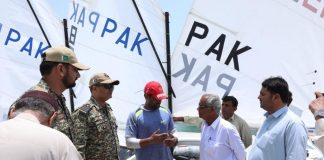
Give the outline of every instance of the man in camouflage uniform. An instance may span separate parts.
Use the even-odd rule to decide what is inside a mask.
[[[39,83],[28,90],[37,90],[53,94],[56,98],[59,104],[58,115],[54,122],[53,121],[52,127],[62,132],[70,138],[73,143],[73,122],[69,111],[66,105],[64,95],[62,94],[66,89],[76,86],[75,81],[80,77],[79,70],[85,70],[89,69],[89,67],[78,62],[75,53],[70,49],[66,47],[62,46],[56,46],[58,47],[49,48],[46,52],[42,54],[42,61],[40,65],[40,70],[42,77]],[[10,108],[8,117],[11,118],[15,116],[14,109],[14,104]]]
[[[112,80],[107,74],[103,73],[96,74],[90,79],[89,86],[91,93],[91,97],[89,101],[75,111],[72,115],[75,125],[76,136],[74,143],[78,150],[85,160],[118,160],[119,146],[119,142],[117,134],[117,127],[116,120],[113,114],[112,110],[110,106],[106,101],[112,97],[112,93],[114,89],[114,86],[119,84],[119,80]]]

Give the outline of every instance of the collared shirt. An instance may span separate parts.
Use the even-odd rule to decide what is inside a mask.
[[[14,118],[4,122],[0,123],[0,155],[1,159],[6,160],[81,160],[82,158],[75,147],[71,141],[67,136],[60,132],[49,127],[40,124],[37,118],[33,115],[29,113],[21,113]]]
[[[235,126],[239,133],[242,141],[244,144],[244,145],[246,148],[251,145],[252,141],[252,137],[251,130],[246,121],[234,113],[232,117],[227,120],[228,121],[233,125]]]
[[[315,124],[315,134],[317,138],[316,139],[314,142],[315,144],[322,152],[324,155],[324,118],[320,118],[322,119],[318,119]]]
[[[252,137],[251,130],[246,121],[237,115],[235,113],[231,118],[226,121],[228,121],[233,125],[235,126],[238,131],[242,141],[244,144],[244,145],[246,148],[251,145],[252,141]],[[192,124],[200,128],[201,128],[201,126],[204,121],[204,120],[198,117],[186,116],[184,116],[184,122],[190,124]]]
[[[102,107],[92,96],[89,101],[75,111],[72,115],[74,121],[75,127],[75,139],[74,143],[81,154],[86,160],[117,160],[119,151],[119,142],[117,132],[117,128],[116,119],[113,114],[112,110],[109,104],[107,103]]]
[[[289,110],[287,106],[285,106],[274,113],[270,115],[271,114],[265,113],[266,119],[262,126],[257,133],[255,141],[252,145],[251,150],[249,154],[248,160],[305,160],[307,155],[306,150],[307,138],[307,131],[305,127],[303,122],[293,112]]]
[[[237,131],[235,127],[227,121],[219,117],[209,126],[205,121],[202,126],[202,130],[200,148],[200,159],[203,160],[243,160],[245,159],[245,155],[244,146]]]
[[[66,105],[65,100],[66,102],[64,95],[56,95],[48,85],[43,79],[41,79],[38,84],[30,88],[28,91],[37,90],[37,91],[41,91],[52,94],[53,95],[57,98],[58,103],[60,107],[58,109],[58,114],[55,120],[53,121],[52,128],[59,130],[71,139],[72,142],[73,140],[73,133],[74,135],[73,127],[73,123],[70,112]],[[13,108],[15,104],[15,101],[14,104],[11,105],[10,108]]]

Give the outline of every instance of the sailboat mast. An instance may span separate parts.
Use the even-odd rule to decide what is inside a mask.
[[[160,59],[158,55],[155,47],[152,40],[150,35],[145,24],[140,12],[136,3],[135,0],[132,0],[133,3],[137,13],[140,19],[146,34],[147,34],[148,38],[149,41],[151,45],[155,55],[158,61],[164,75],[167,80],[167,75]],[[170,84],[167,85],[170,86],[172,94],[173,94],[174,97],[175,95],[175,94]],[[169,83],[168,80],[167,83]]]
[[[167,64],[167,75],[168,91],[168,106],[171,113],[172,113],[172,90],[171,83],[172,85],[171,76],[171,61],[170,44],[170,37],[169,20],[169,13],[167,12],[165,12],[165,20],[166,38],[166,48]]]

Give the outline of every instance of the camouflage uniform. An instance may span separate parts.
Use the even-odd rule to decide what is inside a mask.
[[[89,101],[75,111],[72,115],[72,117],[75,123],[75,131],[76,131],[74,143],[78,150],[85,160],[118,160],[119,146],[119,142],[117,134],[117,127],[116,120],[111,109],[110,105],[106,103],[106,107],[101,107],[92,96]]]
[[[53,94],[57,99],[59,106],[60,106],[58,110],[58,115],[54,121],[52,125],[52,129],[53,128],[60,131],[70,138],[70,139],[73,143],[73,123],[72,118],[68,109],[65,102],[65,98],[63,94],[59,96],[54,93],[45,81],[41,79],[39,83],[28,90],[29,91],[33,90],[37,90]],[[15,103],[14,104],[9,108],[13,108]]]

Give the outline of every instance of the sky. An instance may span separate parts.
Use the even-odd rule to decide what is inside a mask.
[[[193,0],[155,0],[160,4],[160,8],[165,12],[169,12],[170,18],[170,38],[171,52],[173,52],[174,48],[179,37],[181,33],[183,26],[185,23],[187,16],[188,12],[189,12],[193,2]],[[49,3],[53,10],[59,18],[64,19],[62,18],[67,18],[68,9],[68,5],[70,0],[47,0]]]

